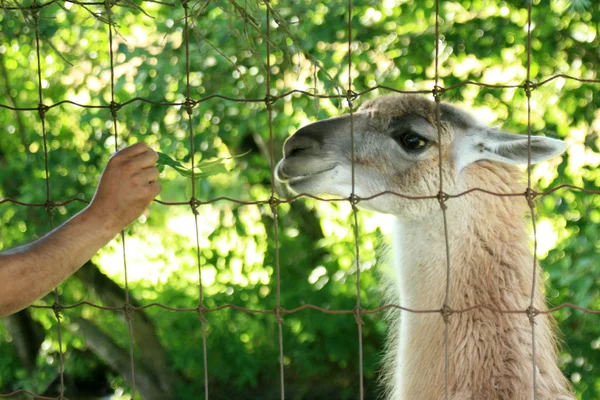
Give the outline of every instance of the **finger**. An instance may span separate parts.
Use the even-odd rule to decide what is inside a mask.
[[[158,159],[158,154],[149,148],[148,151],[139,154],[134,157],[129,161],[134,169],[142,169],[146,168],[153,167]]]
[[[140,181],[145,183],[152,182],[157,180],[159,176],[159,172],[157,168],[155,167],[149,167],[151,168],[146,168],[141,170],[138,174],[134,176],[139,177]]]
[[[142,142],[137,142],[139,143],[134,144],[123,149],[114,154],[117,155],[121,155],[127,157],[134,157],[138,155],[152,150],[148,145]]]
[[[149,185],[150,194],[151,192],[155,198],[160,193],[162,189],[162,185],[160,183],[156,182],[151,182]]]

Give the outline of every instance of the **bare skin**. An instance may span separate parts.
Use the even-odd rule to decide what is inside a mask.
[[[4,316],[20,311],[49,292],[81,267],[93,255],[119,233],[123,229],[139,217],[161,190],[161,185],[156,181],[159,173],[155,165],[159,155],[145,144],[137,143],[118,152],[112,156],[103,173],[95,195],[89,206],[59,227],[32,243],[0,253],[0,316]]]

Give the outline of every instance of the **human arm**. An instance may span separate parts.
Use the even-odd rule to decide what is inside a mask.
[[[125,227],[139,217],[161,189],[160,184],[156,182],[158,171],[154,165],[158,157],[156,153],[143,143],[139,143],[124,149],[112,156],[103,173],[95,195],[89,206],[65,223],[41,238],[29,244],[4,252],[0,253],[0,317],[19,311],[47,293],[76,271]]]

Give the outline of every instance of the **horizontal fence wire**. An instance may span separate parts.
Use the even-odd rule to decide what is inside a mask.
[[[390,304],[372,309],[361,308],[361,313],[366,315],[371,314],[376,314],[391,309],[395,309],[417,314],[430,313],[443,313],[444,309],[418,309],[410,308],[394,304]],[[306,304],[292,309],[279,308],[279,311],[283,314],[292,314],[309,309],[318,311],[327,314],[352,314],[357,311],[354,309],[331,309],[312,304]],[[242,307],[234,304],[225,304],[215,307],[203,307],[201,311],[206,314],[220,311],[228,308],[248,313],[257,314],[274,314],[278,312],[276,309],[255,309]],[[451,312],[457,314],[470,312],[476,310],[483,309],[502,314],[528,314],[528,309],[502,309],[488,305],[481,304],[472,306],[462,309],[453,309]],[[140,306],[131,306],[131,310],[144,310],[150,308],[156,307],[175,312],[199,312],[199,308],[173,307],[160,303],[155,302]],[[600,314],[600,310],[584,308],[572,303],[564,303],[547,310],[538,310],[536,314],[549,314],[565,308],[575,309],[590,314]],[[110,307],[104,306],[87,301],[83,301],[68,305],[61,305],[61,309],[71,309],[83,306],[87,306],[106,311],[123,311],[123,307]],[[46,309],[52,309],[53,306],[39,305],[32,305],[31,308]]]
[[[229,309],[252,314],[272,314],[278,323],[281,400],[285,397],[282,324],[283,316],[311,310],[327,314],[354,315],[357,323],[360,352],[360,399],[364,397],[362,355],[362,316],[396,310],[418,314],[440,314],[446,324],[445,389],[448,397],[448,317],[452,314],[461,314],[483,309],[500,314],[523,314],[529,317],[532,325],[533,365],[534,388],[536,383],[534,316],[542,314],[550,314],[565,308],[575,309],[588,314],[600,315],[600,311],[565,302],[547,310],[538,310],[533,306],[537,259],[534,250],[533,259],[533,281],[530,306],[526,309],[501,309],[489,304],[479,304],[462,309],[450,309],[448,305],[450,272],[448,240],[448,230],[445,219],[445,205],[453,200],[476,192],[499,197],[524,197],[530,206],[535,234],[535,217],[533,202],[536,198],[550,195],[560,190],[573,190],[592,195],[600,194],[600,190],[589,189],[565,183],[538,193],[531,188],[531,112],[530,95],[532,91],[557,79],[571,80],[582,83],[599,84],[600,79],[586,79],[558,73],[537,82],[530,80],[531,58],[531,1],[528,6],[527,63],[527,78],[523,84],[493,84],[468,80],[446,87],[439,86],[439,0],[435,1],[435,84],[431,90],[403,90],[383,85],[375,85],[358,92],[353,91],[351,74],[352,60],[352,0],[348,0],[348,88],[346,93],[330,94],[315,93],[302,90],[290,90],[278,95],[271,94],[270,41],[270,13],[273,7],[269,0],[265,0],[267,26],[266,31],[267,69],[266,98],[237,98],[215,93],[196,99],[191,98],[190,86],[189,27],[188,0],[183,0],[181,4],[185,10],[185,27],[183,33],[186,56],[186,96],[184,101],[160,102],[139,96],[119,103],[115,101],[111,8],[117,6],[141,10],[139,6],[127,0],[109,0],[101,2],[92,2],[69,0],[56,0],[24,6],[0,0],[0,10],[28,12],[34,15],[44,8],[56,4],[67,3],[80,6],[103,6],[107,9],[110,40],[111,103],[103,105],[83,104],[69,100],[62,100],[49,105],[44,105],[42,95],[39,39],[36,40],[40,104],[27,107],[17,107],[0,103],[0,108],[18,112],[35,111],[41,115],[44,144],[46,139],[44,117],[58,107],[72,106],[84,109],[109,109],[113,117],[115,147],[118,141],[117,124],[117,112],[124,107],[145,103],[158,106],[183,108],[189,119],[189,137],[192,155],[194,154],[192,109],[199,104],[214,99],[242,103],[264,103],[269,116],[269,135],[271,178],[271,196],[263,200],[247,201],[229,197],[218,197],[204,200],[196,199],[194,189],[190,201],[175,201],[153,200],[158,204],[166,206],[189,206],[195,216],[197,261],[199,277],[199,305],[194,308],[180,308],[158,303],[135,306],[129,303],[129,290],[126,278],[126,297],[123,307],[109,307],[85,301],[67,305],[60,304],[57,290],[54,305],[32,305],[31,308],[52,310],[57,317],[60,354],[60,397],[46,397],[22,389],[6,394],[0,394],[0,398],[27,395],[37,399],[64,399],[63,353],[61,336],[60,311],[82,307],[87,307],[124,314],[128,323],[133,394],[136,396],[133,345],[130,319],[133,312],[154,308],[159,308],[174,312],[195,313],[200,317],[203,343],[204,382],[205,398],[209,398],[205,315]],[[439,132],[439,103],[442,95],[466,86],[476,86],[491,89],[523,89],[527,96],[529,154],[527,191],[516,193],[501,193],[481,188],[472,188],[459,193],[444,193],[442,178],[438,194],[427,196],[411,196],[391,191],[384,191],[368,197],[359,197],[355,193],[354,161],[352,164],[352,192],[349,198],[325,198],[305,193],[282,199],[275,196],[272,105],[291,96],[305,96],[315,99],[337,99],[347,101],[351,115],[354,101],[375,90],[393,93],[431,95],[437,103]],[[443,306],[439,309],[417,309],[391,304],[372,309],[362,307],[360,301],[360,269],[357,261],[356,306],[352,309],[331,309],[308,303],[290,310],[281,306],[281,298],[277,207],[306,197],[325,202],[350,202],[353,212],[356,259],[359,260],[359,241],[357,207],[361,201],[371,200],[382,196],[392,196],[412,200],[439,200],[444,217],[447,260],[446,277],[446,294]],[[204,306],[197,207],[222,201],[243,205],[270,205],[274,219],[276,278],[276,309],[251,309],[232,304],[224,304],[213,308]],[[44,207],[51,219],[53,209],[75,203],[90,204],[89,200],[76,197],[55,201],[49,198],[49,161],[46,143],[44,149],[47,196],[45,203],[31,203],[11,198],[0,199],[0,205],[7,203],[25,207]],[[124,273],[127,277],[127,267],[125,251],[125,234],[122,235]],[[144,2],[164,5],[175,8],[178,4],[170,2],[146,0]],[[355,130],[351,129],[352,144]],[[443,170],[440,163],[440,179]],[[192,158],[192,176],[194,171]],[[354,144],[352,150],[354,160]]]
[[[361,197],[356,195],[352,198],[349,197],[345,198],[327,198],[307,193],[300,193],[284,199],[279,198],[247,201],[225,196],[218,197],[206,200],[180,201],[172,201],[154,200],[155,203],[167,206],[189,206],[193,204],[197,206],[209,204],[224,201],[244,205],[269,205],[275,202],[278,204],[288,204],[302,198],[309,198],[323,202],[345,202],[352,201],[359,202],[372,200],[384,196],[389,195],[410,200],[440,200],[440,194],[424,196],[412,196],[392,191],[382,191],[374,195]],[[447,199],[459,198],[477,192],[483,193],[498,197],[524,197],[528,199],[533,199],[550,195],[562,189],[569,189],[579,191],[583,193],[595,195],[600,194],[600,189],[588,189],[570,184],[561,184],[542,192],[533,190],[513,193],[497,192],[481,188],[472,188],[455,194],[447,193],[441,195]],[[30,207],[58,207],[65,206],[74,202],[89,204],[90,200],[75,197],[69,199],[57,202],[33,203],[23,202],[15,199],[9,198],[0,199],[0,205],[3,203],[12,203],[23,206]]]
[[[214,99],[219,99],[239,103],[273,103],[295,95],[302,95],[317,99],[324,99],[355,100],[364,95],[377,90],[400,94],[442,94],[466,86],[476,86],[494,89],[532,89],[541,87],[556,79],[562,79],[576,81],[581,83],[600,84],[600,79],[585,79],[563,74],[557,74],[537,82],[533,81],[517,85],[490,84],[468,80],[459,83],[448,87],[438,86],[432,89],[412,90],[401,90],[383,85],[376,85],[358,92],[352,91],[348,94],[320,94],[296,89],[287,91],[278,95],[270,95],[265,98],[237,98],[219,94],[211,94],[195,100],[191,98],[189,103],[185,101],[163,102],[141,97],[135,97],[114,106],[121,108],[137,102],[145,103],[158,106],[183,106],[187,104],[196,105]],[[71,105],[82,108],[97,109],[111,109],[111,104],[101,105],[83,104],[69,100],[62,100],[50,105],[44,105],[45,111],[64,105]],[[0,103],[0,108],[16,111],[37,111],[40,106],[16,107]]]

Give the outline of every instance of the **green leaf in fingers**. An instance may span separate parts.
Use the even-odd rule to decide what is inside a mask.
[[[158,156],[157,166],[160,172],[163,172],[165,165],[171,167],[181,175],[187,177],[193,177],[196,179],[201,179],[221,173],[225,173],[229,171],[225,168],[224,162],[247,155],[249,151],[242,154],[224,158],[218,158],[214,160],[199,163],[195,165],[195,170],[185,167],[181,162],[175,160],[165,153],[157,152]]]

